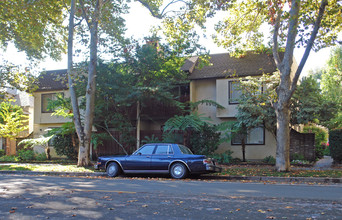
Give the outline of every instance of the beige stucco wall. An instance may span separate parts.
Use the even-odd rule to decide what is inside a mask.
[[[222,122],[235,120],[234,116],[237,112],[236,105],[229,105],[228,98],[228,81],[233,79],[208,79],[204,80],[192,80],[190,84],[190,98],[192,102],[208,99],[213,100],[217,102],[226,108],[222,110],[217,110],[217,108],[212,106],[203,105],[199,106],[198,110],[199,114],[204,114],[208,117],[212,119],[212,123],[218,124]],[[270,155],[275,157],[276,151],[276,141],[273,135],[266,130],[265,133],[265,145],[246,145],[246,159],[251,160],[260,160]],[[230,143],[224,143],[220,145],[217,151],[219,154],[228,150],[234,151],[232,157],[242,158],[242,154],[241,145],[233,145],[229,142]]]
[[[61,116],[52,116],[51,113],[42,113],[41,110],[41,100],[42,94],[56,93],[60,93],[63,92],[65,97],[70,97],[69,92],[69,91],[64,90],[66,91],[56,91],[42,92],[38,92],[34,93],[34,124],[42,124],[59,123],[63,124],[63,123],[71,121],[70,119],[67,119]]]
[[[67,122],[71,122],[71,119],[69,119],[59,116],[52,116],[51,113],[42,113],[41,110],[41,98],[42,94],[57,93],[63,92],[65,97],[70,97],[69,91],[66,90],[62,91],[58,90],[60,91],[37,92],[33,93],[34,99],[34,109],[32,110],[33,114],[33,138],[37,138],[44,134],[46,134],[48,129],[59,127],[63,124]],[[37,153],[44,153],[44,147],[42,146],[35,146],[34,149]],[[50,151],[51,157],[55,158],[56,157],[61,157],[56,154],[56,153],[53,147],[50,147]]]

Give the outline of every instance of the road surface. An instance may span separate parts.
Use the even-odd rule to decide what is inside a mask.
[[[176,180],[157,178],[117,178],[113,179],[105,178],[76,178],[41,176],[0,175],[0,219],[112,219],[242,219],[342,219],[342,185],[307,185],[275,184],[232,182],[216,181]]]

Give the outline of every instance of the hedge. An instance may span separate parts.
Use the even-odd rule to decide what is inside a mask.
[[[342,129],[337,129],[329,132],[329,144],[331,155],[334,160],[335,163],[341,163],[342,161]]]

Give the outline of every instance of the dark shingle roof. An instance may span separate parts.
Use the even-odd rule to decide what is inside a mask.
[[[272,73],[276,71],[276,66],[273,59],[273,56],[265,53],[261,54],[256,54],[249,51],[245,57],[239,58],[232,57],[227,53],[210,55],[210,65],[199,68],[195,65],[198,65],[198,57],[193,57],[185,62],[182,68],[182,70],[189,72],[189,79],[200,79],[219,78],[223,78],[237,76],[253,76],[260,75],[264,73]]]
[[[40,74],[40,75],[38,78],[38,89],[35,91],[42,91],[59,90],[63,90],[68,89],[67,83],[68,85],[67,78],[67,70],[65,69],[61,69],[63,70],[56,70],[46,71]]]

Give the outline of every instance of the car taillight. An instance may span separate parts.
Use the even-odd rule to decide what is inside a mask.
[[[212,164],[212,160],[210,159],[204,159],[203,162],[203,164]]]

